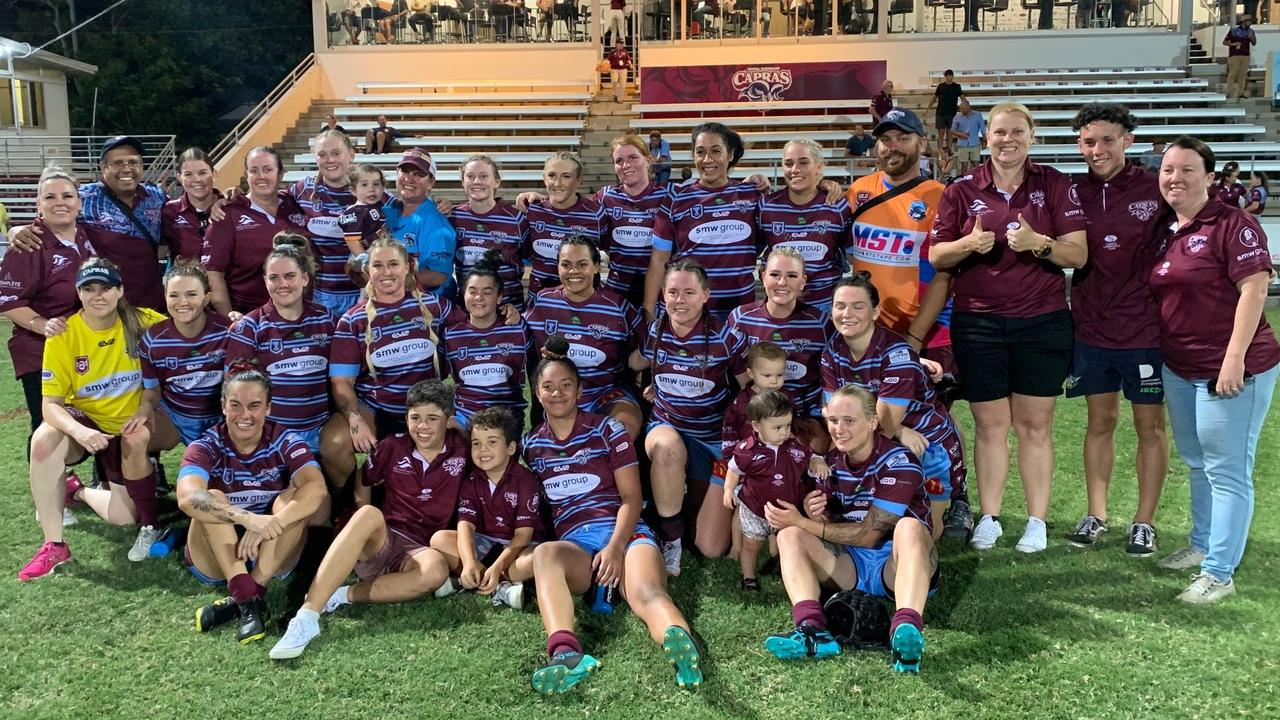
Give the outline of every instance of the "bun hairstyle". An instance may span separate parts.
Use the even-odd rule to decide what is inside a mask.
[[[503,286],[500,269],[505,262],[498,248],[489,248],[473,266],[466,276],[463,286],[464,290],[473,278],[482,277],[492,278],[496,287],[501,291]]]
[[[850,287],[855,288],[860,288],[866,291],[871,301],[873,308],[878,307],[880,303],[880,297],[877,289],[871,280],[871,273],[865,270],[862,270],[854,272],[851,276],[840,279],[833,288],[833,298],[835,292],[842,288]]]
[[[691,144],[696,146],[698,137],[706,132],[720,136],[730,154],[728,168],[734,168],[745,154],[745,145],[740,135],[722,123],[716,122],[705,122],[695,127],[691,134]]]
[[[310,241],[303,235],[290,232],[279,232],[273,238],[273,248],[264,261],[264,274],[268,264],[273,260],[283,258],[293,260],[304,274],[310,279],[315,278],[316,264],[310,250]]]
[[[259,384],[263,389],[269,403],[272,397],[272,386],[270,380],[257,366],[256,360],[241,358],[231,361],[227,369],[222,385],[222,398],[225,403],[231,384],[236,383],[247,382]]]
[[[540,380],[544,373],[551,367],[558,364],[564,367],[573,379],[576,385],[580,385],[581,383],[579,370],[574,362],[566,357],[549,357],[541,360],[535,368],[534,376],[535,382]]]

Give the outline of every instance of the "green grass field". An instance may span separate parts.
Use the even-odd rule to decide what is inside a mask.
[[[1279,592],[1274,584],[1280,567],[1278,413],[1273,410],[1259,446],[1256,511],[1248,552],[1236,577],[1239,593],[1218,607],[1192,608],[1175,601],[1189,574],[1160,572],[1152,560],[1132,560],[1123,553],[1124,522],[1135,505],[1132,429],[1121,422],[1111,531],[1097,550],[1080,551],[1061,540],[1085,508],[1080,451],[1085,418],[1083,401],[1061,401],[1055,431],[1058,458],[1048,551],[1032,558],[1014,552],[1023,504],[1016,472],[1008,486],[1003,545],[981,556],[955,543],[942,547],[943,584],[925,612],[928,647],[920,676],[895,675],[885,654],[857,653],[818,663],[785,666],[762,651],[761,640],[789,625],[788,605],[778,577],[765,577],[765,593],[747,599],[737,589],[737,563],[688,559],[671,592],[706,645],[706,684],[696,692],[681,692],[641,624],[626,612],[607,618],[581,613],[583,643],[604,663],[596,676],[565,697],[545,700],[530,690],[527,677],[543,656],[542,626],[536,611],[495,610],[471,595],[405,605],[349,607],[324,620],[324,633],[298,662],[274,663],[266,656],[280,629],[255,646],[239,646],[230,628],[201,636],[192,631],[193,610],[217,596],[196,582],[175,558],[133,565],[124,558],[135,532],[107,526],[81,509],[81,523],[67,532],[76,560],[51,578],[20,586],[14,574],[39,545],[22,454],[29,422],[6,355],[0,366],[0,604],[0,716],[19,718],[439,717],[754,718],[914,717],[947,718],[1280,718]],[[1158,518],[1161,555],[1182,545],[1189,522],[1187,473],[1174,456]],[[277,616],[297,588],[275,587],[270,595]],[[178,458],[165,461],[172,475]]]

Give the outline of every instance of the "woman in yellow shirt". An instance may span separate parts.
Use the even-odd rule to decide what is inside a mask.
[[[49,574],[58,566],[70,560],[72,554],[63,539],[62,510],[66,504],[81,500],[112,525],[143,525],[128,558],[133,561],[144,559],[157,536],[155,478],[146,452],[150,433],[138,412],[143,389],[137,343],[144,329],[165,317],[148,309],[135,309],[125,300],[118,266],[103,258],[91,258],[81,265],[76,278],[76,290],[83,309],[66,319],[66,330],[44,344],[42,383],[44,420],[32,437],[30,469],[30,487],[45,541],[32,560],[17,574],[20,581],[29,581]],[[85,488],[72,476],[63,483],[63,468],[81,461],[93,453],[109,489]]]

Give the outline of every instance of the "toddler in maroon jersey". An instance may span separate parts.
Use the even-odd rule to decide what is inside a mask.
[[[524,597],[524,582],[533,579],[533,549],[544,538],[540,520],[540,482],[534,474],[513,459],[518,450],[522,422],[507,407],[488,407],[472,416],[470,424],[470,449],[471,465],[463,479],[459,494],[457,530],[440,530],[433,535],[430,545],[444,555],[453,576],[447,581],[452,591],[464,589],[491,596],[495,607],[504,604],[520,610]],[[442,588],[436,596],[449,593]]]
[[[725,480],[723,497],[727,508],[738,506],[738,523],[743,536],[739,559],[742,575],[741,587],[745,590],[760,591],[756,565],[763,542],[775,532],[764,519],[766,505],[801,507],[806,494],[815,488],[810,475],[822,478],[828,477],[829,468],[823,459],[798,440],[792,431],[793,409],[791,401],[779,390],[763,390],[750,399],[746,407],[752,432],[733,447]]]
[[[785,350],[774,342],[762,341],[750,346],[746,357],[747,373],[751,384],[741,390],[725,412],[722,436],[722,456],[726,463],[738,442],[752,435],[752,426],[747,413],[747,406],[751,399],[760,393],[771,390],[782,392],[785,381],[787,358]]]
[[[364,259],[368,246],[384,232],[386,217],[382,208],[387,197],[382,170],[371,164],[362,164],[351,170],[349,179],[357,201],[345,209],[339,217],[338,222],[352,258],[348,265],[348,273],[359,286],[363,286]]]

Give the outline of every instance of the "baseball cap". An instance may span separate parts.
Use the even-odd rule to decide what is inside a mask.
[[[901,108],[893,108],[883,116],[873,130],[872,134],[877,137],[890,129],[897,129],[903,132],[912,133],[924,137],[926,133],[923,124],[915,113],[910,110]]]
[[[396,167],[398,168],[408,166],[416,169],[435,178],[437,168],[436,164],[429,153],[420,148],[415,147],[407,150],[402,156]]]
[[[119,135],[110,138],[105,141],[101,149],[100,160],[105,160],[106,155],[112,150],[124,146],[131,147],[140,155],[144,155],[144,148],[140,140],[132,136],[123,135]]]
[[[119,287],[123,284],[120,274],[113,268],[102,265],[90,265],[79,270],[76,279],[76,288],[78,289],[90,283],[101,283],[109,287]]]

